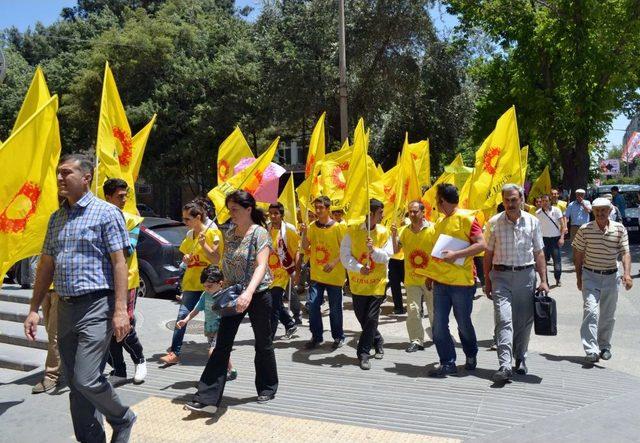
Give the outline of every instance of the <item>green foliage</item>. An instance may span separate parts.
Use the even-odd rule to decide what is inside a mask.
[[[463,40],[481,31],[497,45],[492,55],[479,57],[472,71],[482,91],[477,102],[477,118],[474,124],[474,140],[478,141],[500,114],[512,104],[516,104],[522,143],[532,145],[536,154],[545,152],[552,164],[561,164],[564,172],[563,183],[567,188],[585,187],[588,176],[590,147],[605,136],[616,110],[624,108],[637,99],[640,82],[640,59],[634,55],[640,53],[640,3],[633,0],[564,0],[551,2],[522,0],[452,0],[447,2],[452,13],[458,14],[462,24]],[[553,174],[560,175],[557,166]]]

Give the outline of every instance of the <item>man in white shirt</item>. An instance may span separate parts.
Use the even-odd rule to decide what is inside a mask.
[[[561,276],[562,270],[560,249],[564,244],[564,234],[566,231],[566,221],[560,209],[551,205],[551,200],[549,195],[542,195],[542,207],[536,211],[536,216],[540,223],[543,238],[545,259],[548,263],[550,257],[553,261],[555,282],[557,287],[561,286]]]

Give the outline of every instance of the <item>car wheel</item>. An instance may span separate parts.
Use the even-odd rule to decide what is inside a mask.
[[[147,275],[143,271],[140,274],[140,284],[137,290],[137,297],[141,297],[152,298],[156,296],[156,293]]]

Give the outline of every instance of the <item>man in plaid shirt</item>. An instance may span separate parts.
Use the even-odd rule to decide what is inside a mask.
[[[71,154],[62,157],[57,169],[58,194],[65,199],[60,208],[50,218],[37,274],[29,313],[24,323],[26,338],[35,340],[39,317],[38,310],[52,282],[60,298],[58,309],[59,326],[58,341],[63,368],[70,387],[70,407],[76,438],[80,441],[105,441],[105,435],[102,423],[102,414],[113,429],[113,442],[127,442],[136,417],[129,407],[123,405],[112,387],[102,374],[106,353],[113,334],[119,342],[129,333],[130,324],[127,309],[127,268],[125,259],[130,243],[123,216],[118,208],[95,197],[90,191],[93,172],[92,162],[85,155]]]

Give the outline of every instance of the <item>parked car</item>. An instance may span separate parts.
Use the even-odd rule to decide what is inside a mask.
[[[624,196],[626,203],[625,217],[623,222],[629,234],[630,240],[639,241],[640,239],[640,200],[639,202],[640,185],[604,185],[596,187],[595,190],[594,197],[602,197],[606,194],[611,193],[611,188],[614,186],[618,186],[620,194]]]
[[[169,291],[176,291],[177,284],[180,274],[179,266],[183,255],[178,249],[188,230],[184,223],[165,218],[146,217],[142,224],[137,246],[138,261],[140,274],[140,286],[138,290],[138,297],[153,297],[159,293]]]
[[[143,203],[138,203],[136,206],[140,216],[145,217],[159,217],[159,215],[149,206]]]

